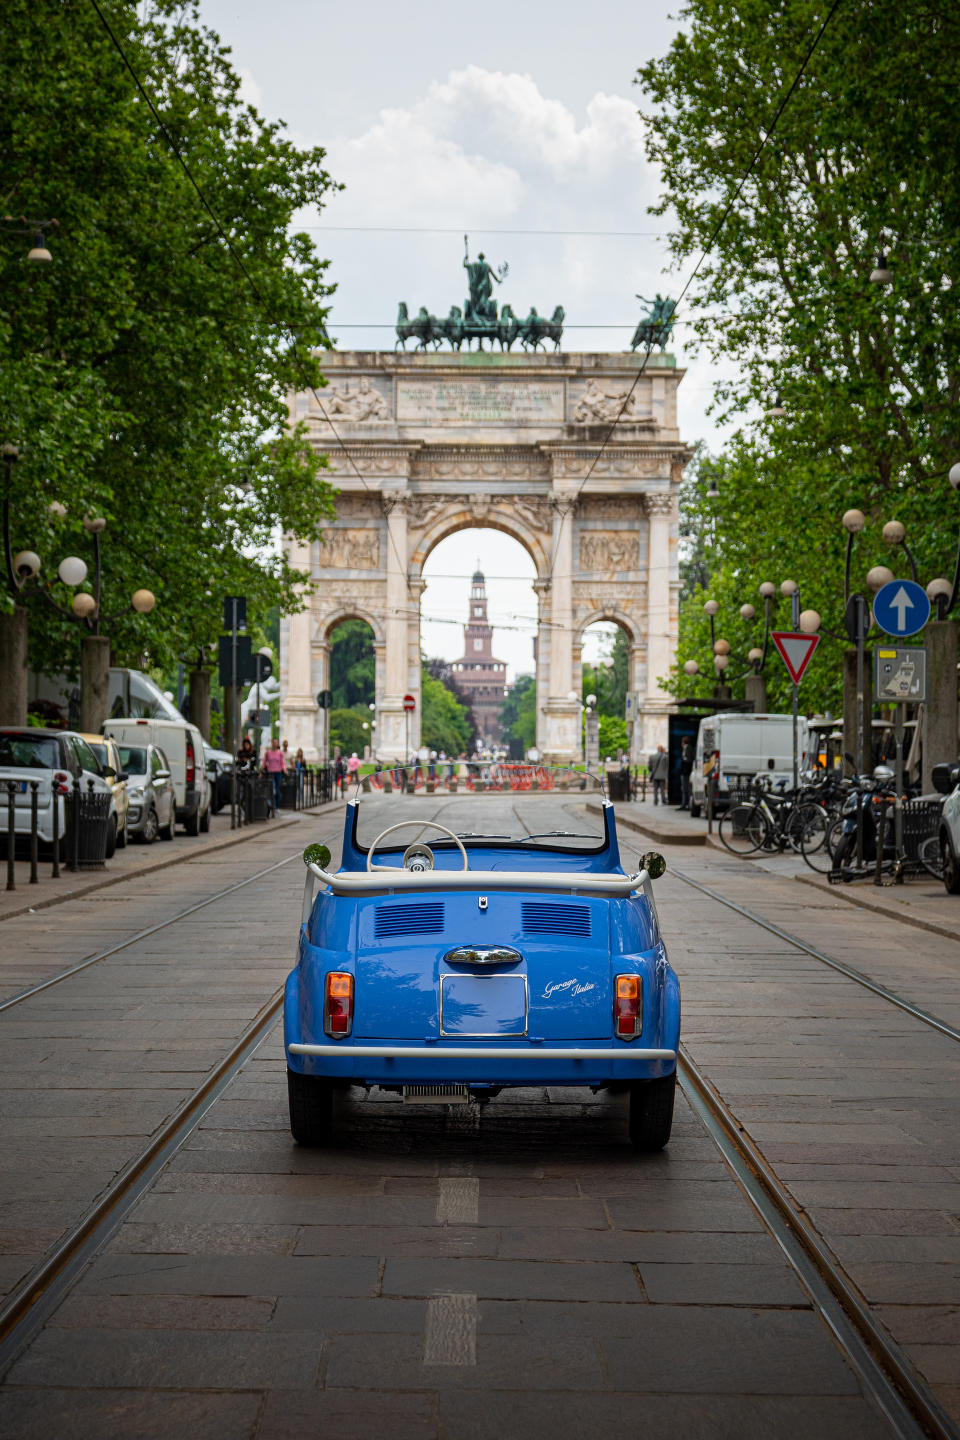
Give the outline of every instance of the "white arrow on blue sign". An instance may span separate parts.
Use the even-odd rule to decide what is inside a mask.
[[[929,619],[931,608],[926,592],[917,582],[896,580],[883,585],[876,593],[873,603],[874,619],[881,629],[892,636],[901,637],[915,634],[923,628]]]

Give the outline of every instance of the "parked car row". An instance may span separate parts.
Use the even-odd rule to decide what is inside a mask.
[[[66,802],[77,779],[82,788],[109,795],[105,858],[109,859],[132,838],[150,844],[158,837],[172,841],[178,823],[192,836],[209,829],[211,811],[216,808],[208,768],[208,755],[200,731],[187,720],[120,718],[108,720],[101,735],[33,727],[0,728],[0,834],[6,835],[8,782],[14,782],[14,836],[25,839],[31,834],[33,799],[31,781],[37,784],[37,832],[39,844],[52,850],[55,833],[63,848],[67,827]]]

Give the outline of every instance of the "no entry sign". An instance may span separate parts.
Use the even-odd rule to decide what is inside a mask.
[[[789,632],[771,632],[771,637],[783,659],[791,678],[795,684],[799,683],[820,641],[820,635]]]
[[[413,712],[416,708],[416,701],[414,696],[408,694],[403,697],[403,707],[405,712]]]

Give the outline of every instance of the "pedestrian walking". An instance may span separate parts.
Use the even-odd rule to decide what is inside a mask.
[[[249,735],[245,736],[239,749],[236,755],[236,761],[239,767],[249,766],[255,763],[256,756],[252,741]]]
[[[345,763],[342,756],[337,749],[334,764],[334,778],[335,788],[341,797],[343,796],[346,773]]]
[[[681,746],[680,769],[681,799],[680,810],[689,810],[691,790],[691,776],[694,760],[694,754],[692,744],[688,738],[683,738]]]
[[[285,756],[277,737],[272,737],[269,746],[264,754],[262,768],[270,777],[273,787],[273,806],[274,816],[279,812],[282,791],[283,779],[287,769]]]
[[[653,802],[655,806],[659,803],[666,804],[665,790],[668,773],[668,758],[664,747],[662,744],[657,747],[657,751],[649,757],[649,770],[653,788]]]
[[[357,773],[360,766],[360,762],[357,753],[353,751],[346,764],[346,774],[347,782],[352,785],[356,783]]]

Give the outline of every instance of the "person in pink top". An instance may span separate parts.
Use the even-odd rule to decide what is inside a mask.
[[[279,811],[283,777],[286,772],[286,759],[278,739],[273,737],[263,757],[263,770],[272,778],[274,795],[274,815]]]

